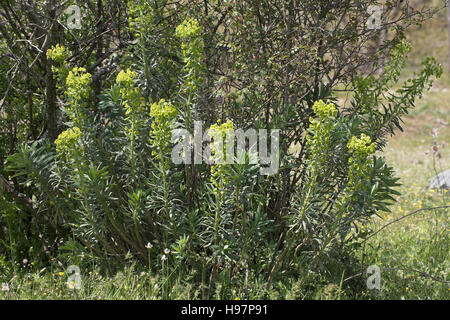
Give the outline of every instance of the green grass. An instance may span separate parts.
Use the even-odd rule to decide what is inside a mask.
[[[104,276],[99,270],[94,270],[87,272],[82,269],[81,276],[81,290],[73,290],[68,287],[69,280],[65,270],[55,262],[51,268],[39,270],[30,263],[26,265],[21,265],[13,276],[9,280],[9,291],[4,291],[0,293],[0,299],[87,299],[92,300],[115,299],[161,299],[164,293],[161,283],[158,278],[153,278],[146,272],[140,271],[133,265],[118,273],[111,277]],[[194,290],[188,287],[176,286],[174,296],[190,299]]]
[[[401,194],[392,208],[391,213],[373,221],[371,228],[377,230],[389,221],[393,221],[419,209],[450,205],[450,193],[424,189],[429,180],[439,172],[450,169],[450,103],[450,78],[448,73],[447,58],[448,51],[445,10],[436,17],[408,34],[408,39],[412,44],[412,51],[402,78],[406,78],[419,70],[421,61],[427,56],[435,56],[447,71],[423,97],[411,114],[405,117],[404,132],[399,132],[390,139],[384,154],[388,161],[395,169],[402,185],[399,190]],[[367,293],[367,297],[374,297],[384,299],[450,299],[449,283],[442,283],[437,280],[449,281],[448,274],[450,267],[449,251],[450,247],[449,232],[449,208],[438,210],[425,210],[390,225],[368,241],[366,263],[378,265],[381,269],[381,292]],[[432,138],[431,129],[439,127],[437,138]],[[432,146],[436,142],[440,152],[433,153]],[[438,125],[443,122],[448,125]]]
[[[449,253],[448,220],[449,208],[438,210],[424,210],[391,225],[372,238],[368,243],[368,261],[381,267],[387,268],[382,277],[383,284],[380,298],[411,299],[446,299],[450,297],[448,283],[442,283],[437,280],[448,281],[448,273],[450,266]],[[405,131],[391,138],[384,154],[390,164],[394,166],[402,184],[399,190],[401,194],[392,208],[392,213],[383,215],[383,219],[377,219],[373,222],[372,229],[377,229],[389,221],[392,221],[420,209],[450,205],[450,193],[446,191],[429,190],[425,188],[429,180],[439,172],[449,169],[450,150],[447,144],[450,139],[450,129],[449,125],[440,127],[436,138],[432,137],[431,130],[438,125],[436,120],[441,119],[447,122],[450,109],[444,101],[449,98],[446,94],[431,92],[424,97],[414,114],[406,118]],[[439,152],[433,152],[432,147],[435,142],[439,148]],[[439,114],[435,110],[445,110]]]

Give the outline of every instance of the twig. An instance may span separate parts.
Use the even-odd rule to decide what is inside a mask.
[[[389,267],[385,268],[380,268],[380,270],[385,271],[404,271],[418,273],[420,276],[429,278],[437,282],[443,283],[450,284],[450,281],[447,281],[442,279],[438,277],[433,276],[423,271],[413,269],[397,268],[392,268]],[[352,279],[357,277],[362,276],[366,273],[362,272],[361,272],[347,278],[342,281],[345,282]]]
[[[432,210],[441,209],[450,208],[450,205],[445,205],[447,206],[432,207],[422,208],[412,212],[405,215],[386,224],[375,232],[371,234],[365,239],[362,241],[362,245],[363,244],[369,239],[377,234],[390,225],[406,218],[422,211],[428,210]]]

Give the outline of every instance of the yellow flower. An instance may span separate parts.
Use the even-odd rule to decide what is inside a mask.
[[[333,118],[337,116],[338,111],[334,105],[333,103],[326,104],[323,100],[320,100],[315,102],[312,108],[317,116],[322,119],[328,117]]]
[[[55,141],[56,149],[59,155],[69,154],[72,150],[73,151],[76,146],[76,144],[80,138],[81,136],[81,132],[79,128],[77,127],[73,127],[75,128],[65,130],[65,131],[61,133]]]
[[[75,281],[70,282],[72,283],[68,282],[67,285],[67,287],[72,290],[76,289],[76,285]]]
[[[127,71],[121,70],[119,73],[116,78],[116,83],[122,83],[127,87],[132,87],[134,84],[134,80],[137,79],[138,75],[136,72],[132,71],[129,69],[125,70]]]
[[[177,113],[177,109],[174,107],[172,103],[168,102],[165,101],[165,99],[161,99],[158,103],[154,103],[151,107],[150,115],[155,118],[157,118],[154,120],[161,122],[165,120],[169,120],[175,117]]]
[[[58,44],[55,45],[57,46],[53,46],[49,49],[48,49],[46,54],[48,59],[50,59],[59,63],[64,63],[65,60],[69,57],[70,53],[67,48]]]
[[[191,38],[195,37],[200,34],[201,30],[201,28],[198,22],[199,21],[197,21],[193,19],[183,21],[176,29],[175,34],[178,38]]]
[[[66,84],[68,88],[73,90],[75,94],[80,94],[80,91],[83,92],[91,81],[92,81],[92,75],[89,73],[87,73],[86,69],[81,67],[74,67],[69,73],[66,80]]]

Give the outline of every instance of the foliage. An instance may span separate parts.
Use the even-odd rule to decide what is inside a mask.
[[[93,261],[108,272],[116,272],[132,260],[148,267],[148,272],[165,278],[160,297],[171,297],[168,288],[185,278],[200,290],[196,297],[233,296],[233,288],[241,285],[245,296],[252,296],[247,282],[263,283],[268,287],[282,284],[282,279],[303,278],[302,289],[317,281],[327,281],[357,268],[357,253],[367,235],[365,228],[372,217],[390,209],[398,184],[393,171],[375,151],[382,151],[388,134],[392,134],[420,96],[443,71],[434,59],[426,59],[421,72],[395,92],[390,89],[398,79],[410,46],[404,41],[400,25],[383,49],[388,53],[383,74],[375,76],[369,73],[378,67],[379,53],[368,60],[359,49],[371,42],[363,23],[355,18],[363,10],[332,1],[280,2],[274,1],[225,3],[222,15],[208,13],[217,5],[214,0],[202,10],[194,0],[178,8],[161,1],[128,1],[128,35],[132,44],[121,53],[121,70],[108,71],[111,77],[100,81],[101,72],[95,68],[103,61],[102,50],[98,51],[100,62],[92,61],[86,67],[79,58],[74,64],[68,61],[76,53],[73,46],[54,44],[45,51],[52,68],[47,69],[48,83],[57,80],[46,93],[46,99],[52,97],[65,107],[58,136],[30,144],[24,143],[8,158],[3,173],[31,199],[25,204],[2,194],[0,202],[6,213],[0,222],[6,226],[9,239],[4,241],[5,252],[12,260],[20,257],[14,248],[22,237],[21,250],[31,243],[37,243],[34,254],[45,264],[55,254],[68,263],[87,264]],[[214,160],[226,154],[227,135],[235,129],[281,129],[278,172],[271,176],[262,175],[249,150],[242,153],[245,162],[232,163],[225,155],[223,163],[175,164],[170,159],[173,142],[171,136],[174,129],[183,128],[192,134],[194,120],[203,122],[212,134],[211,154]],[[338,105],[333,90],[339,84],[351,85],[354,97],[349,105]],[[43,228],[24,230],[21,209],[38,225],[42,222]],[[345,52],[353,51],[350,67]],[[307,21],[310,17],[321,24],[320,28]]]

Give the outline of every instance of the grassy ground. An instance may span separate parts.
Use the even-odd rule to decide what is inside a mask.
[[[440,172],[450,168],[450,77],[447,73],[435,84],[430,92],[426,93],[413,112],[405,118],[404,132],[400,132],[390,139],[384,154],[389,162],[395,169],[402,185],[399,189],[401,193],[391,213],[373,221],[371,228],[377,230],[387,223],[420,209],[425,209],[388,226],[368,241],[365,252],[365,263],[377,265],[381,270],[381,290],[367,290],[358,298],[403,299],[450,299],[448,279],[448,272],[450,268],[449,250],[450,240],[448,236],[450,209],[430,210],[425,208],[450,205],[450,193],[434,191],[425,189],[428,180]],[[9,289],[4,285],[0,293],[0,298],[27,299],[156,299],[163,297],[189,299],[195,296],[198,288],[175,285],[170,293],[162,280],[150,277],[145,271],[132,266],[111,278],[106,278],[93,268],[89,273],[83,272],[82,289],[78,291],[67,289],[65,269],[56,261],[48,268],[39,270],[31,260],[16,266],[15,275],[8,279]],[[408,37],[413,46],[404,79],[420,68],[420,63],[427,55],[434,55],[448,71],[447,60],[448,51],[445,13],[443,11],[437,18],[410,32]],[[339,283],[324,286],[323,290],[318,290],[317,299],[346,298],[345,293],[340,294]],[[282,297],[269,292],[253,295],[252,298],[284,298],[297,297],[295,283],[291,288],[287,288]],[[0,281],[7,272],[1,268],[4,264],[0,260]],[[432,136],[433,128],[438,128],[437,135]],[[439,150],[435,152],[431,148],[435,143]],[[239,292],[234,295],[239,298]]]
[[[433,191],[425,188],[429,180],[439,172],[450,169],[450,78],[448,73],[447,58],[448,51],[445,12],[442,12],[439,16],[409,34],[408,38],[413,48],[404,77],[409,76],[420,68],[420,63],[424,57],[432,55],[444,66],[446,72],[443,77],[436,82],[431,90],[426,93],[413,112],[405,118],[404,132],[399,132],[390,139],[384,154],[390,164],[394,166],[402,184],[400,188],[401,195],[392,209],[392,213],[374,221],[372,228],[376,229],[387,223],[419,209],[439,206],[450,205],[450,193]],[[382,290],[376,295],[380,298],[411,299],[450,299],[449,284],[440,282],[442,279],[448,281],[448,272],[450,268],[449,249],[449,208],[440,210],[425,210],[406,218],[387,227],[369,241],[368,260],[381,268]],[[432,136],[432,130],[437,128],[437,136]],[[439,148],[436,153],[432,148],[435,144]]]

